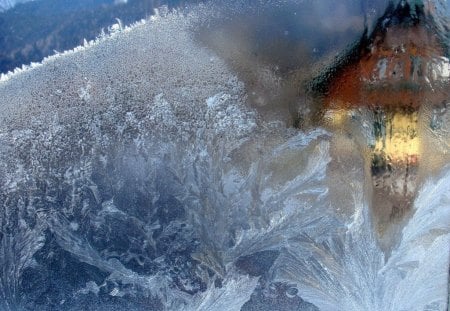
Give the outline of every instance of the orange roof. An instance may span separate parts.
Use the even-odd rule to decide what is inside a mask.
[[[422,10],[414,16],[410,16],[411,9],[399,6],[387,13],[380,19],[373,33],[369,37],[364,38],[353,53],[353,58],[343,64],[333,72],[332,77],[327,81],[324,105],[326,109],[341,108],[348,108],[361,106],[386,107],[399,107],[397,106],[416,108],[422,104],[425,98],[435,101],[441,101],[445,99],[445,95],[434,91],[434,84],[448,83],[449,73],[449,61],[445,56],[445,49],[432,24],[432,19],[425,16]]]

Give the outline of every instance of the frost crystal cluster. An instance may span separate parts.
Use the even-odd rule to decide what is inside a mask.
[[[264,120],[259,111],[248,104],[247,87],[219,56],[195,41],[191,26],[212,12],[202,6],[185,16],[171,14],[121,30],[78,49],[46,60],[40,65],[3,76],[0,82],[0,267],[0,310],[369,310],[443,310],[447,307],[450,234],[450,167],[444,167],[439,174],[425,179],[414,204],[414,214],[405,226],[398,243],[387,256],[378,245],[371,221],[369,188],[366,184],[362,155],[337,167],[339,156],[330,151],[336,134],[320,128],[301,130],[286,127],[282,122]]]

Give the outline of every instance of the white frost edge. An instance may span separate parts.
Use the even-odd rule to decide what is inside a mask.
[[[77,46],[75,48],[71,49],[61,52],[57,52],[52,55],[44,57],[41,62],[32,62],[28,65],[25,64],[20,67],[18,67],[13,70],[6,73],[0,73],[0,84],[8,81],[14,77],[21,74],[42,66],[52,62],[59,58],[76,53],[87,50],[97,45],[102,42],[109,40],[115,37],[119,34],[129,32],[136,28],[140,27],[148,23],[148,21],[153,22],[159,19],[158,11],[155,9],[155,15],[151,16],[148,20],[144,19],[135,22],[129,25],[123,26],[122,22],[118,18],[116,23],[108,27],[107,32],[103,29],[98,37],[92,40],[88,40],[84,39],[83,45]]]

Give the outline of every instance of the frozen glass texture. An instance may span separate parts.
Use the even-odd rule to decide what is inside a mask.
[[[0,0],[0,12],[3,11],[13,8],[16,4],[31,1],[35,1],[33,0]]]
[[[126,27],[120,20],[92,41],[86,40],[83,45],[0,76],[0,310],[201,310],[214,311],[233,310],[446,311],[449,304],[450,218],[450,114],[449,9],[446,1],[323,0],[319,1],[229,1],[185,2],[182,9],[162,6],[150,17]]]

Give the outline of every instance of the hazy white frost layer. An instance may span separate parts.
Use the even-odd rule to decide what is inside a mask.
[[[85,278],[62,299],[54,301],[62,306],[79,306],[87,301],[101,308],[111,296],[116,303],[136,303],[156,301],[154,309],[173,310],[238,310],[247,308],[253,294],[268,283],[284,282],[299,289],[297,295],[323,310],[445,310],[447,299],[450,209],[450,172],[447,167],[440,176],[431,177],[423,186],[415,203],[415,214],[403,230],[401,241],[389,258],[384,258],[373,233],[361,164],[354,163],[342,168],[342,174],[353,171],[357,177],[346,186],[332,182],[330,142],[335,136],[321,129],[304,132],[287,128],[280,122],[263,123],[259,114],[246,106],[245,86],[215,54],[195,44],[189,27],[205,13],[185,17],[168,16],[107,38],[82,49],[53,58],[43,65],[11,75],[0,84],[0,222],[1,228],[0,261],[4,267],[0,273],[0,309],[11,310],[23,308],[35,298],[21,287],[29,279],[22,276],[45,271],[49,257],[41,254],[51,245],[52,257],[61,252],[105,277],[101,281]],[[238,259],[270,250],[280,253],[271,267],[260,276],[249,275],[235,265]],[[348,187],[353,195],[349,198],[333,196],[333,187]],[[39,287],[45,287],[48,280],[44,278]],[[73,273],[68,267],[61,275]],[[350,218],[342,211],[351,209]]]

